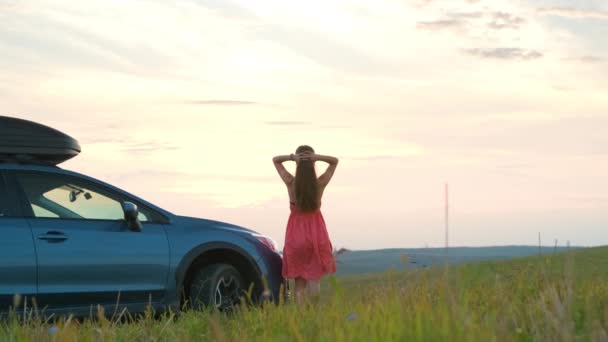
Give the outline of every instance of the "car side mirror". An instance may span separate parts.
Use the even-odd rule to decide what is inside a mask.
[[[142,225],[138,218],[139,213],[137,205],[131,202],[127,201],[123,202],[123,206],[124,218],[130,230],[136,232],[141,232],[143,229]]]

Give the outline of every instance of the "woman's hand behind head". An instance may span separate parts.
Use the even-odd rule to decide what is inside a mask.
[[[304,152],[302,152],[295,155],[295,158],[294,158],[296,162],[305,161],[310,161],[314,160],[312,158],[314,155],[315,154],[308,151]]]

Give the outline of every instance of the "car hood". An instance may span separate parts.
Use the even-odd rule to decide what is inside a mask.
[[[176,223],[182,226],[199,227],[203,229],[212,229],[227,230],[239,233],[254,234],[260,234],[253,230],[232,224],[224,222],[206,219],[184,216],[176,216]]]

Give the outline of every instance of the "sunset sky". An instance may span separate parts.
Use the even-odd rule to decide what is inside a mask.
[[[282,245],[289,207],[287,193],[270,160],[274,155],[292,153],[299,144],[311,144],[319,153],[338,156],[340,165],[324,196],[323,210],[334,246],[358,249],[443,246],[443,191],[446,181],[451,185],[451,245],[536,244],[539,231],[545,244],[599,245],[608,243],[608,0],[506,0],[230,1],[128,1],[124,0],[64,1],[0,0],[0,114],[33,120],[55,127],[77,138],[84,148],[80,156],[60,166],[115,184],[177,214],[217,219],[249,227],[273,237]]]

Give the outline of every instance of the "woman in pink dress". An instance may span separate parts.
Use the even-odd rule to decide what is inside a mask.
[[[334,173],[338,163],[338,159],[334,157],[315,154],[313,149],[308,145],[299,146],[294,154],[273,157],[273,162],[282,180],[286,184],[289,196],[291,213],[288,220],[283,253],[283,277],[287,279],[295,279],[295,294],[297,302],[301,303],[307,295],[318,296],[320,292],[320,279],[323,275],[336,272],[333,249],[320,208],[323,193]],[[324,173],[317,178],[315,168],[315,161],[323,161],[329,165]],[[297,165],[295,177],[288,172],[282,164],[287,161],[295,161]]]

